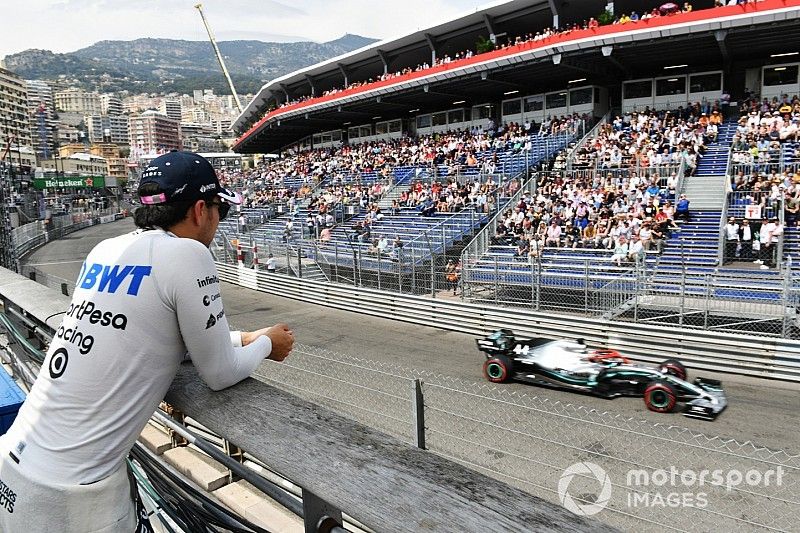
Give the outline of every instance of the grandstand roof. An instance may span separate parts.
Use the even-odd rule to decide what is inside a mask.
[[[362,62],[382,63],[378,51],[387,54],[397,54],[410,47],[427,46],[427,35],[438,40],[473,26],[483,27],[486,35],[490,33],[486,28],[486,16],[493,20],[500,18],[514,18],[536,9],[549,11],[548,0],[499,0],[460,17],[437,24],[400,37],[376,42],[356,50],[282,76],[265,84],[232,125],[236,129],[248,120],[259,114],[264,104],[277,93],[283,93],[282,85],[288,87],[295,83],[308,84],[307,76],[340,74],[339,64],[352,67]]]
[[[686,63],[692,71],[727,69],[732,61],[760,66],[774,51],[793,51],[800,39],[799,0],[765,0],[760,3],[706,10],[660,18],[632,26],[605,26],[587,35],[583,29],[542,42],[481,54],[472,58],[294,104],[267,113],[268,103],[285,92],[292,98],[310,93],[313,82],[319,95],[325,89],[342,86],[345,72],[350,82],[375,78],[383,72],[384,59],[390,72],[430,59],[430,43],[434,43],[443,55],[474,47],[477,36],[487,34],[490,27],[499,35],[507,34],[511,38],[552,25],[551,3],[546,0],[498,2],[470,14],[391,41],[384,41],[273,80],[265,85],[234,124],[240,132],[260,118],[237,142],[233,149],[244,152],[263,152],[276,150],[316,132],[372,122],[454,107],[452,103],[464,100],[466,106],[501,100],[504,92],[519,91],[521,95],[564,89],[573,78],[588,78],[584,83],[618,87],[623,80],[666,74],[663,66]],[[564,22],[583,20],[606,4],[592,1],[597,10],[582,1],[582,11],[558,13]],[[619,1],[617,11],[640,8],[653,2]],[[603,47],[613,47],[610,57],[603,53]],[[555,66],[552,56],[560,54],[561,62]]]

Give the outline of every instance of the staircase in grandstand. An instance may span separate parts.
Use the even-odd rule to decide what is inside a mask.
[[[719,126],[717,141],[706,145],[706,152],[700,160],[694,175],[697,176],[720,176],[725,174],[727,168],[729,153],[733,138],[736,131],[737,121],[727,121]]]
[[[787,268],[796,276],[800,273],[800,228],[796,227],[787,227],[784,229],[783,254],[783,259]]]

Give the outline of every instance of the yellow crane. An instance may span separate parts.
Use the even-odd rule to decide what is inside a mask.
[[[213,48],[221,68],[230,88],[239,113],[243,111],[241,103],[235,88],[213,34],[204,14],[201,3],[199,3],[194,6],[199,12]]]

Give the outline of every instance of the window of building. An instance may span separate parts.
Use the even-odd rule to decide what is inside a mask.
[[[417,116],[416,123],[417,121],[417,128],[426,128],[431,126],[431,115],[419,115],[421,116]]]
[[[377,135],[381,135],[389,133],[388,132],[388,122],[380,122],[375,125],[375,131]]]
[[[521,99],[514,99],[502,102],[502,110],[503,116],[513,115],[520,114],[522,107],[521,103]]]
[[[553,93],[545,95],[545,101],[547,109],[562,108],[567,107],[567,92],[562,92],[558,93]]]
[[[402,131],[402,121],[400,120],[396,120],[388,122],[389,128],[389,132],[392,133],[397,133]]]
[[[464,121],[463,114],[464,116],[463,110],[452,110],[448,112],[448,124],[460,123]]]
[[[370,125],[364,125],[366,126],[361,126],[359,129],[360,137],[367,137],[372,135],[372,126]]]
[[[350,140],[359,138],[359,128],[357,127],[350,127],[352,128],[348,128],[348,137]]]
[[[493,106],[488,104],[486,105],[476,106],[472,108],[472,120],[481,120],[488,119],[492,116]]]
[[[432,125],[436,126],[447,125],[447,112],[440,112],[432,114]]]
[[[685,94],[686,92],[686,76],[679,76],[672,78],[664,78],[656,80],[656,96],[665,96]]]
[[[580,88],[571,90],[569,96],[570,106],[584,105],[592,103],[592,87],[587,87],[585,88]]]
[[[703,74],[691,75],[689,78],[689,90],[691,93],[710,92],[721,92],[722,88],[722,73],[711,73],[709,74]]]
[[[794,84],[798,84],[798,65],[786,65],[788,66],[768,67],[764,67],[764,86],[777,86]]]
[[[524,102],[524,108],[526,113],[531,112],[542,111],[544,108],[544,99],[542,95],[537,95],[525,98]]]
[[[643,80],[645,81],[628,82],[624,84],[624,99],[647,98],[652,98],[652,80]]]

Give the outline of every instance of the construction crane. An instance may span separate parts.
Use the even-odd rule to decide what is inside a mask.
[[[199,3],[194,6],[199,12],[205,27],[219,63],[225,77],[228,83],[238,110],[241,115],[242,111],[243,111],[241,103],[231,78],[224,62],[223,58],[219,49],[212,31],[207,21],[202,8],[202,4]]]

